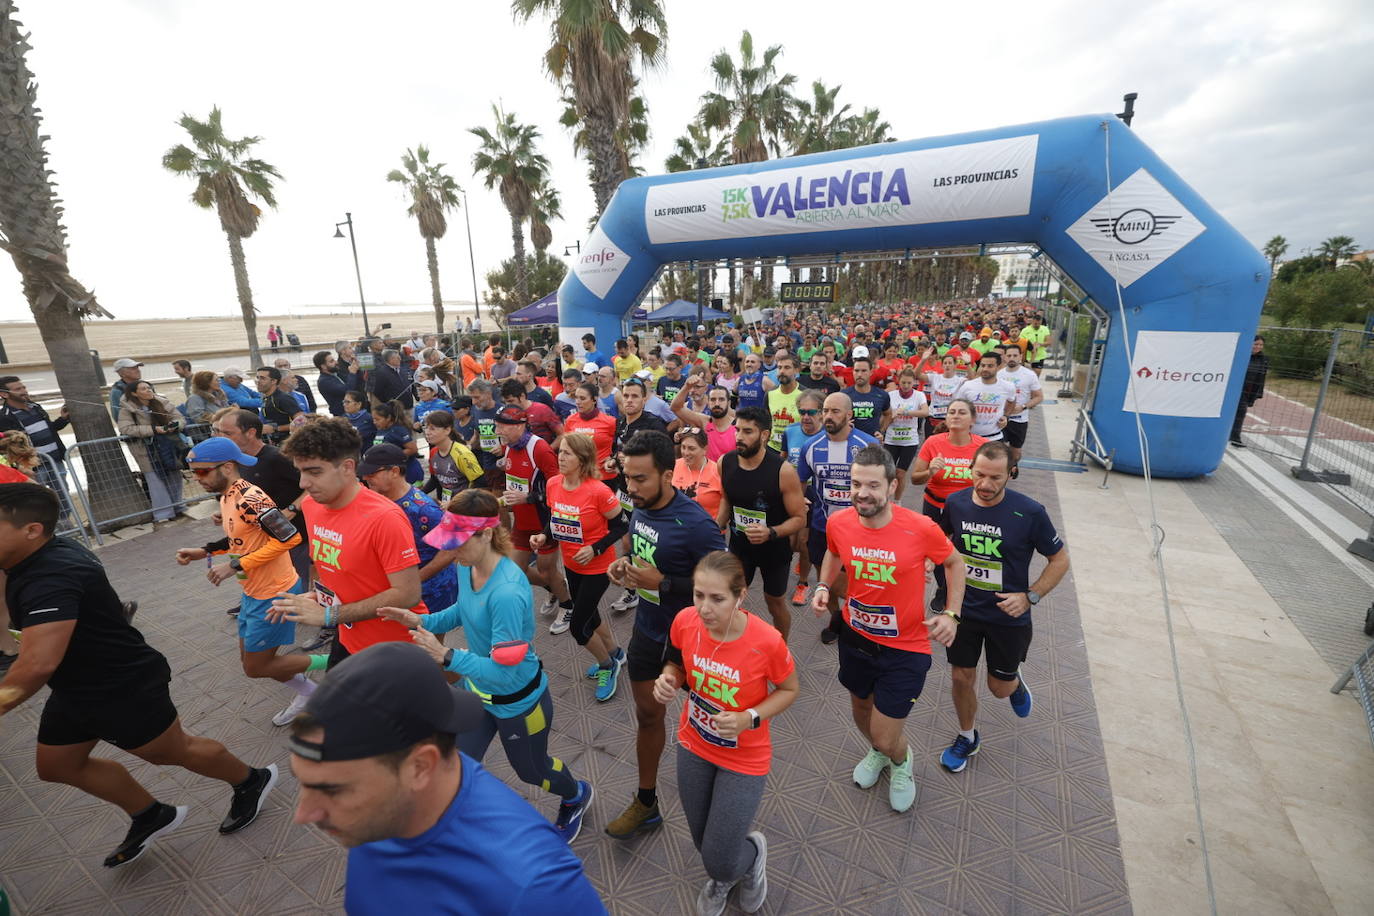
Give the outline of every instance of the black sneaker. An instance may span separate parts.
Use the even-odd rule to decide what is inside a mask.
[[[316,636],[308,642],[300,646],[301,650],[305,652],[311,652],[323,648],[331,643],[336,635],[336,628],[323,628],[318,631]]]
[[[226,614],[231,617],[237,617],[240,612],[240,606],[236,605],[226,610]]]
[[[242,829],[252,823],[258,815],[265,799],[277,782],[279,769],[273,764],[265,768],[253,769],[251,777],[242,785],[234,788],[230,811],[218,828],[221,834],[230,834]]]
[[[143,822],[134,822],[124,840],[104,861],[104,867],[115,868],[131,862],[137,858],[157,839],[173,830],[182,823],[187,812],[188,807],[159,804],[159,808],[154,815]]]
[[[838,633],[832,628],[828,626],[820,632],[820,641],[825,645],[830,645],[835,643],[838,638]]]

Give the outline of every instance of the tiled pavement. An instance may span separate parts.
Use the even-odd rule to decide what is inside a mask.
[[[1036,611],[1036,634],[1025,669],[1037,702],[1030,720],[1017,720],[1006,704],[986,698],[978,720],[986,745],[963,774],[950,775],[935,760],[955,731],[946,668],[938,650],[926,691],[908,721],[920,793],[915,809],[904,816],[889,811],[884,781],[866,793],[853,785],[848,774],[865,749],[850,720],[848,699],[835,679],[835,651],[818,643],[819,621],[799,608],[791,640],[801,676],[802,697],[774,724],[774,765],[757,819],[770,840],[768,913],[1130,913],[1113,805],[1071,576]],[[40,703],[33,700],[0,725],[0,878],[21,913],[312,913],[341,911],[345,855],[321,834],[290,823],[295,789],[282,737],[268,720],[288,699],[281,686],[245,680],[234,657],[234,624],[223,613],[235,594],[210,588],[196,567],[180,568],[171,559],[176,546],[203,543],[211,532],[209,522],[182,522],[99,551],[122,595],[141,601],[137,624],[173,664],[173,693],[188,731],[218,738],[254,765],[277,761],[285,777],[257,823],[239,835],[221,838],[214,828],[229,803],[224,787],[182,771],[152,768],[104,745],[99,752],[124,760],[159,798],[192,805],[186,825],[138,862],[114,873],[99,865],[127,824],[119,811],[70,788],[42,784],[33,773],[33,739]],[[597,704],[584,677],[585,656],[567,636],[552,637],[541,627],[536,642],[552,681],[555,701],[553,751],[597,787],[598,801],[575,848],[610,909],[617,914],[690,913],[704,874],[676,803],[671,736],[660,779],[666,824],[657,832],[623,844],[604,836],[601,827],[627,803],[635,785],[633,712],[627,689],[609,703]],[[1058,512],[1052,473],[1027,470],[1017,486]],[[495,749],[485,762],[552,818],[553,798],[519,785]],[[612,622],[622,641],[628,639],[631,618]],[[1031,452],[1044,454],[1043,432],[1034,428]],[[749,608],[762,609],[756,586]]]

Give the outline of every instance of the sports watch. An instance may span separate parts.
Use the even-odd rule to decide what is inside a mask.
[[[762,719],[755,709],[751,708],[745,711],[750,716],[751,722],[750,729],[758,729],[761,725]]]
[[[1042,596],[1039,593],[1032,589],[1028,589],[1026,593],[1028,601],[1031,606],[1037,605],[1040,601]]]
[[[454,655],[454,649],[450,648],[445,652],[441,664],[446,670],[452,662]]]
[[[239,557],[235,556],[229,560],[229,564],[234,571],[242,571],[242,565]]]

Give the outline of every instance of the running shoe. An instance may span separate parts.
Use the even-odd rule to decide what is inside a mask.
[[[752,840],[757,848],[756,858],[751,868],[740,881],[739,904],[745,913],[756,913],[762,906],[767,894],[767,878],[766,874],[767,844],[766,838],[760,831],[754,831],[747,834],[747,839]]]
[[[820,641],[825,645],[830,645],[835,643],[838,638],[838,634],[832,626],[827,625],[821,632],[820,637]]]
[[[336,636],[337,631],[336,628],[321,628],[316,635],[307,643],[301,646],[301,650],[308,653],[323,648],[331,643]]]
[[[662,824],[662,818],[657,800],[653,805],[644,805],[636,796],[624,812],[606,826],[605,832],[614,838],[627,839],[639,832],[657,827]]]
[[[573,801],[565,801],[560,804],[555,826],[564,836],[566,842],[570,843],[576,839],[582,827],[583,817],[592,801],[594,796],[594,791],[590,783],[584,780],[578,780],[579,794]]]
[[[267,796],[278,781],[278,767],[273,764],[265,768],[254,768],[250,776],[243,784],[234,787],[230,810],[218,828],[221,834],[228,834],[236,832],[251,824],[257,817]]]
[[[625,590],[621,597],[615,600],[610,606],[611,611],[616,614],[622,614],[636,608],[638,603],[638,597],[636,593],[629,590]]]
[[[869,752],[855,767],[853,773],[853,780],[859,787],[867,789],[875,785],[884,769],[890,766],[891,762],[889,758],[875,748],[870,748]]]
[[[572,618],[572,610],[566,610],[554,619],[549,628],[550,635],[559,635],[568,631]]]
[[[551,617],[558,610],[559,604],[557,599],[551,592],[539,610],[542,617]]]
[[[304,708],[309,698],[308,696],[296,695],[290,703],[272,718],[272,725],[279,727],[289,725]]]
[[[226,610],[226,614],[231,617],[237,617],[240,612],[240,607],[236,605]]]
[[[593,661],[590,665],[586,672],[587,679],[596,679],[601,669],[599,662]],[[618,647],[615,651],[610,654],[611,659],[617,662],[623,667],[625,660],[625,651],[623,647]]]
[[[708,878],[698,895],[696,913],[700,916],[720,916],[724,911],[728,900],[728,896],[735,885]]]
[[[905,762],[901,765],[891,764],[889,770],[889,804],[895,812],[902,813],[910,809],[916,800],[917,788],[912,774],[913,754],[908,746]]]
[[[611,699],[615,694],[622,663],[612,658],[610,668],[602,668],[598,665],[595,696],[598,702],[605,702]]]
[[[798,583],[791,598],[791,604],[794,606],[804,606],[807,602],[808,589],[806,583]]]
[[[1023,677],[1018,670],[1018,677],[1019,683],[1017,688],[1009,697],[1010,704],[1014,712],[1018,717],[1025,718],[1029,716],[1033,706],[1033,699],[1032,694]]]
[[[956,736],[950,747],[943,751],[940,758],[941,765],[951,773],[961,772],[966,766],[969,758],[978,752],[981,745],[980,737],[978,732],[975,728],[972,742],[961,734]]]
[[[104,861],[104,867],[115,868],[131,862],[137,858],[156,840],[175,829],[182,823],[189,809],[185,806],[173,806],[159,803],[159,807],[155,815],[144,823],[134,822],[124,840]]]

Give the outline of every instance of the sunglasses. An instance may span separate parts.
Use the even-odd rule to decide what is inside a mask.
[[[802,416],[814,416],[818,415],[821,411],[817,409],[799,409],[798,413]]]
[[[207,475],[212,471],[217,469],[227,462],[220,462],[220,463],[207,467],[192,467],[191,470],[194,475],[199,478]]]

